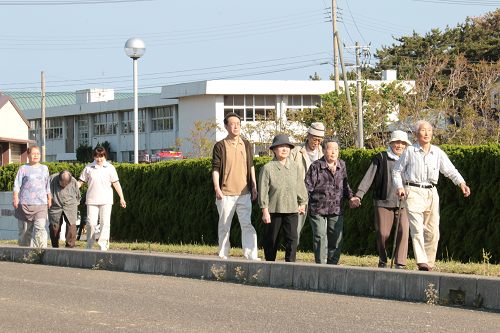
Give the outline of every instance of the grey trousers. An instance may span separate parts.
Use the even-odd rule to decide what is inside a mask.
[[[301,233],[306,221],[308,209],[308,205],[306,203],[305,208],[306,215],[298,215],[298,219],[297,236],[298,238],[297,242],[297,246],[299,245],[300,241]]]

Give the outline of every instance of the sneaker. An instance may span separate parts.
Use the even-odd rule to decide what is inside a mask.
[[[253,259],[252,258],[248,258],[248,260],[257,261],[261,261],[262,259],[261,258],[257,258]]]
[[[219,256],[220,259],[229,259],[229,257],[227,256]]]
[[[404,269],[404,265],[396,264],[395,267],[397,269]]]
[[[387,266],[387,264],[383,262],[379,262],[378,265],[379,268],[386,268]]]

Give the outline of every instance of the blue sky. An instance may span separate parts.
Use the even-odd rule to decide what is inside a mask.
[[[121,92],[132,92],[132,60],[125,55],[123,45],[129,37],[140,37],[146,44],[147,52],[138,62],[140,92],[159,92],[162,85],[221,78],[267,80],[305,80],[316,71],[324,80],[333,72],[332,25],[328,20],[326,7],[331,7],[331,0],[214,0],[210,1],[192,0],[175,1],[165,0],[92,4],[5,6],[6,1],[0,1],[1,18],[0,23],[0,91],[40,91],[41,70],[46,72],[46,91],[72,91],[89,88],[112,88]],[[427,1],[423,0],[337,0],[339,18],[338,29],[345,46],[353,46],[357,40],[363,45],[371,43],[371,52],[375,54],[376,49],[394,42],[391,36],[411,35],[414,31],[423,34],[433,28],[454,27],[468,16],[476,16],[495,10],[494,1],[476,1],[474,6],[457,4],[458,0]],[[354,62],[354,54],[344,53],[346,62]],[[373,64],[375,59],[365,58]],[[45,4],[49,0],[38,0]],[[71,2],[85,0],[65,0]]]

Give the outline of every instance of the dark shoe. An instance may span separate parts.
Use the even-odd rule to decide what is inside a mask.
[[[386,268],[387,266],[387,264],[383,262],[379,262],[378,265],[379,268]]]
[[[396,264],[395,268],[398,269],[404,269],[404,265]]]
[[[425,263],[416,264],[418,265],[418,270],[423,271],[432,271],[432,268]]]

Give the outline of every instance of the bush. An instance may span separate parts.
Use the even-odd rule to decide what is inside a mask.
[[[148,165],[142,164],[115,164],[127,203],[127,209],[119,207],[119,199],[116,194],[112,213],[111,236],[116,239],[131,241],[135,240],[165,243],[195,243],[217,245],[218,241],[217,229],[218,219],[211,173],[211,158],[204,158],[195,160],[169,161]],[[464,198],[459,188],[448,179],[441,176],[438,186],[441,209],[441,238],[438,250],[438,258],[450,258],[463,261],[482,261],[482,248],[491,253],[495,262],[500,255],[500,195],[497,190],[500,176],[500,147],[497,143],[486,146],[441,146],[464,177],[472,192],[470,198]],[[360,208],[350,210],[345,200],[344,237],[343,253],[359,255],[378,255],[373,219],[373,208],[372,191],[368,191]],[[350,150],[341,151],[340,158],[346,162],[350,186],[355,192],[373,157],[379,150]],[[13,181],[20,164],[10,164],[0,168],[0,191],[12,191]],[[83,169],[84,164],[48,163],[50,174],[66,169],[70,170],[77,178]],[[257,232],[260,247],[262,238],[262,220],[258,202],[253,201],[252,220]],[[312,251],[312,232],[310,224],[306,222],[300,242],[300,250]],[[241,246],[241,231],[235,214],[230,239],[232,246]],[[269,161],[270,157],[259,157],[254,160],[257,177],[263,165]],[[392,249],[392,236],[388,243]],[[409,245],[410,257],[412,249]]]

